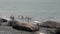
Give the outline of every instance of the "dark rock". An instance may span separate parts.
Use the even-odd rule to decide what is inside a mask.
[[[30,32],[34,32],[39,30],[39,27],[38,26],[31,23],[23,23],[15,21],[11,21],[9,22],[10,26],[11,26],[15,29],[20,30],[29,31]]]
[[[40,26],[46,27],[49,28],[53,28],[60,29],[60,23],[59,22],[51,21],[45,21],[47,22],[43,22]]]
[[[0,22],[7,22],[7,20],[5,19],[0,19]]]

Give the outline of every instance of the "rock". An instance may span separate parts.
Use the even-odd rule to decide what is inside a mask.
[[[44,21],[46,22],[41,22],[43,23],[39,26],[47,27],[51,28],[60,29],[60,23],[59,22],[51,21]]]
[[[39,31],[35,32],[37,34],[42,34],[40,33],[49,34],[56,34],[56,29],[51,28],[53,29],[50,28],[40,27]]]
[[[33,34],[33,33],[25,31],[19,31],[15,29],[14,29],[10,26],[0,26],[0,34]]]
[[[39,29],[39,27],[38,26],[31,23],[25,22],[27,23],[23,23],[16,21],[12,21],[10,22],[10,26],[11,26],[16,29],[18,30],[22,30],[32,32],[38,31]]]

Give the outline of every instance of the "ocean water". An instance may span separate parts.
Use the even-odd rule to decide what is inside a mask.
[[[0,0],[0,16],[8,16],[12,15],[16,16],[21,15],[27,16],[40,17],[45,17],[43,18],[47,17],[51,18],[52,17],[57,17],[59,20],[60,16],[60,0]]]

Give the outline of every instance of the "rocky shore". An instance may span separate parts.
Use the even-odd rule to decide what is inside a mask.
[[[7,19],[7,21],[4,19],[0,19],[0,34],[60,34],[60,28],[59,30],[60,26],[59,24],[60,24],[59,22],[51,21],[47,21],[40,23],[32,24],[34,23],[26,22],[27,23],[20,21],[15,21],[13,17],[12,20],[8,21]],[[16,30],[16,28],[17,28],[17,29]]]

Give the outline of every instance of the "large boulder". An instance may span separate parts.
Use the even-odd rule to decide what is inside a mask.
[[[23,30],[32,32],[40,30],[38,29],[40,28],[36,25],[31,23],[25,22],[27,23],[23,22],[14,21],[10,21],[10,26],[12,26],[14,28],[19,30]]]
[[[59,22],[51,21],[44,21],[46,22],[41,22],[43,23],[39,26],[46,27],[53,28],[60,29],[60,23]]]

